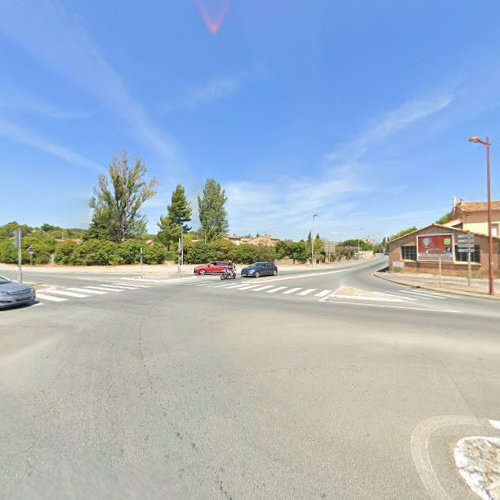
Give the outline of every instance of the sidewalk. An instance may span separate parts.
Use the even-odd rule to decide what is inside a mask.
[[[22,269],[26,272],[45,273],[82,273],[136,275],[141,275],[141,264],[130,265],[108,266],[82,266],[60,265],[34,265],[32,266],[24,264]],[[278,265],[279,271],[325,271],[340,267],[353,266],[358,264],[369,263],[371,259],[364,260],[337,261],[329,264],[319,264],[312,269],[311,264]],[[169,263],[171,264],[151,265],[143,264],[143,276],[168,277],[178,276],[178,264]],[[198,264],[194,265],[190,264],[182,266],[182,276],[189,276],[194,274],[194,269]],[[10,264],[0,263],[0,271],[17,271],[17,264]],[[246,265],[237,265],[237,270],[239,271]]]
[[[457,277],[443,276],[440,283],[439,276],[423,273],[395,273],[387,271],[385,272],[377,272],[373,273],[376,277],[400,284],[415,287],[423,288],[436,291],[452,293],[495,300],[500,300],[500,279],[495,279],[495,285],[496,295],[491,297],[488,293],[488,280],[484,279],[473,279],[469,288],[467,278]]]

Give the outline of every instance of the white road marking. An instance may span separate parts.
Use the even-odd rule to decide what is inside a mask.
[[[312,292],[316,291],[318,289],[308,289],[304,290],[305,291],[299,293],[298,295],[301,296],[305,296],[311,293]]]
[[[435,309],[432,308],[400,306],[385,304],[371,304],[359,302],[355,302],[342,300],[324,300],[329,298],[328,296],[318,301],[321,302],[331,304],[339,304],[355,306],[364,307],[387,308],[399,309],[416,311],[423,312],[448,313],[458,314],[462,314],[462,312],[457,310]]]
[[[121,283],[112,283],[115,285],[122,285],[134,288],[134,289],[141,288],[149,288],[152,286],[150,285],[141,285],[137,284]]]
[[[124,292],[124,290],[112,288],[101,286],[88,286],[84,288],[94,289],[102,291],[115,292],[119,293]]]
[[[332,293],[332,291],[330,290],[324,290],[320,292],[316,294],[315,293],[315,297],[324,297]]]
[[[99,295],[106,294],[110,293],[109,292],[93,290],[89,289],[77,288],[71,287],[73,288],[68,288],[68,290],[76,291],[77,292],[81,292]]]
[[[101,285],[109,288],[125,290],[130,290],[135,289],[129,286],[119,285],[106,284]],[[99,286],[101,286],[100,284]]]
[[[68,300],[70,300],[65,298],[59,297],[52,297],[52,296],[41,293],[37,293],[37,299],[48,300],[48,301],[57,302],[63,302]]]
[[[236,289],[247,286],[246,284],[237,284],[235,285],[227,286],[226,289]]]
[[[259,287],[252,290],[254,292],[262,291],[268,289],[273,288],[272,284],[267,286],[259,286]]]
[[[265,293],[275,293],[279,291],[284,290],[288,288],[287,286],[280,286],[282,287],[278,287],[268,291]]]
[[[411,294],[417,296],[427,299],[430,299],[434,298],[440,300],[445,300],[449,297],[446,297],[439,295],[426,292],[414,291],[406,291],[407,294]]]
[[[48,293],[58,295],[66,296],[76,298],[85,298],[89,297],[89,295],[62,290],[51,289],[45,291],[48,292]]]
[[[302,288],[300,287],[298,288],[293,288],[284,292],[283,293],[287,295],[291,294],[300,290],[302,290]]]
[[[239,290],[247,290],[256,288],[260,286],[261,285],[246,285],[241,287],[240,286]]]
[[[498,420],[494,420],[490,419],[489,422],[492,427],[498,430],[500,430],[500,421]]]

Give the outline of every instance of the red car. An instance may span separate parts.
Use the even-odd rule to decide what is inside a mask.
[[[195,267],[194,273],[199,275],[212,274],[219,274],[223,273],[224,269],[228,264],[228,262],[220,261],[213,261],[213,262]]]

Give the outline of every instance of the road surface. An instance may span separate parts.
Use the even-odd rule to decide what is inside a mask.
[[[27,277],[50,284],[38,305],[0,312],[0,498],[63,498],[310,499],[369,499],[475,498],[460,476],[453,460],[453,447],[462,438],[473,435],[500,436],[490,421],[500,420],[500,306],[489,301],[407,288],[372,277],[372,272],[385,264],[381,259],[352,267],[284,274],[275,277],[222,282],[217,276],[168,281],[141,280],[123,276],[71,274]]]

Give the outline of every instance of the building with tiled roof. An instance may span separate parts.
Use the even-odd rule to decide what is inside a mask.
[[[458,202],[454,199],[449,221],[445,225],[449,227],[466,230],[479,234],[488,235],[487,215],[488,205],[486,201],[465,201],[461,198]],[[492,202],[492,230],[493,236],[500,237],[500,200],[496,200]]]

